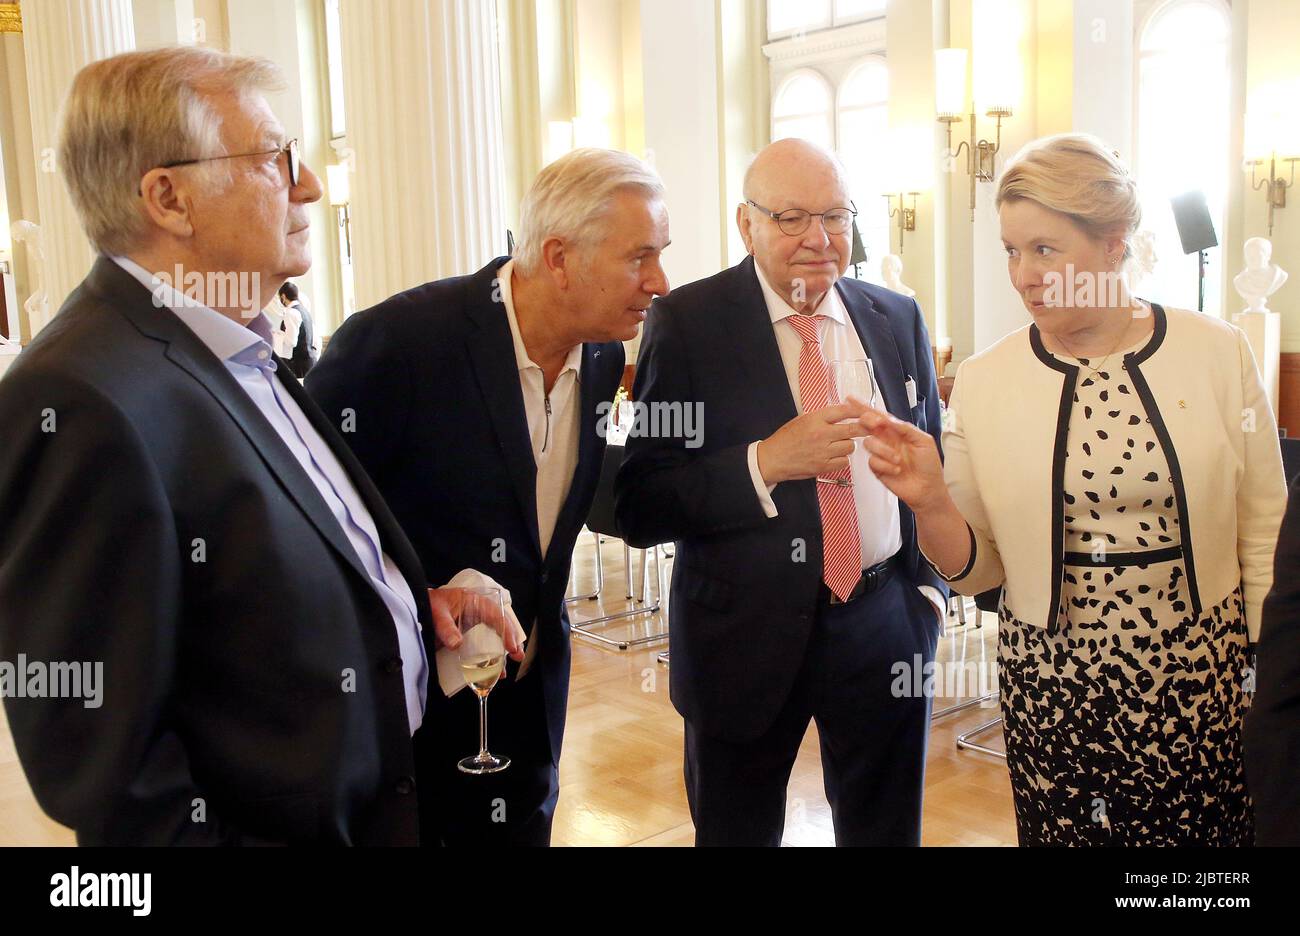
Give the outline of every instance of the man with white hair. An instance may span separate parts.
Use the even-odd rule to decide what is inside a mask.
[[[833,155],[806,141],[785,138],[761,150],[746,175],[736,220],[750,256],[728,270],[680,288],[653,305],[638,363],[633,397],[644,406],[697,405],[708,415],[702,446],[674,438],[632,436],[617,484],[618,525],[631,545],[677,542],[672,588],[671,697],[685,721],[685,780],[698,845],[778,845],[782,839],[788,778],[811,720],[815,720],[837,845],[914,845],[920,842],[922,786],[930,707],[926,686],[942,620],[946,586],[918,553],[914,516],[872,474],[856,438],[867,434],[856,418],[870,402],[938,437],[941,422],[929,338],[916,300],[843,276],[849,263],[853,209],[843,168]]]
[[[307,207],[322,191],[263,97],[280,83],[274,63],[190,47],[130,53],[92,63],[76,75],[65,107],[58,159],[84,228],[101,257],[0,385],[0,608],[0,657],[34,673],[78,663],[97,688],[85,698],[85,678],[56,692],[44,677],[6,690],[6,708],[17,751],[39,804],[84,844],[417,844],[419,835],[414,734],[421,730],[434,635],[455,644],[459,591],[426,596],[420,562],[360,465],[274,353],[264,309],[281,283],[310,267]],[[507,643],[521,659],[522,635],[507,630]]]
[[[652,300],[670,289],[659,259],[670,241],[662,184],[655,173],[634,157],[612,150],[579,149],[544,168],[523,200],[517,256],[495,259],[476,273],[420,285],[352,317],[336,332],[319,364],[307,377],[307,389],[330,418],[349,425],[345,437],[374,479],[412,542],[430,582],[444,582],[463,569],[477,570],[502,585],[529,636],[527,656],[519,670],[497,683],[490,700],[491,747],[513,761],[502,773],[469,776],[457,770],[457,760],[478,749],[477,699],[451,678],[429,696],[430,711],[440,719],[440,732],[417,750],[424,776],[434,777],[437,815],[421,813],[426,835],[454,845],[549,844],[568,691],[570,651],[564,599],[573,548],[591,505],[604,456],[603,417],[615,395],[624,367],[623,341],[634,338]]]

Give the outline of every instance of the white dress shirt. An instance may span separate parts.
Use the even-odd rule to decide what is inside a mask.
[[[291,358],[298,341],[302,320],[301,312],[292,305],[285,306],[277,294],[263,310],[272,326],[272,346],[275,354],[286,360]]]
[[[569,352],[562,369],[548,395],[543,370],[530,357],[522,339],[513,303],[511,278],[514,264],[511,259],[498,270],[500,296],[506,312],[513,343],[536,470],[536,494],[539,540],[543,558],[547,553],[558,517],[568,493],[577,466],[580,419],[578,390],[582,357],[582,344],[575,345]]]
[[[895,555],[902,547],[900,516],[897,497],[878,480],[868,465],[868,454],[859,440],[849,458],[860,541],[863,569],[869,568]],[[827,363],[867,360],[868,356],[837,289],[831,288],[813,311],[824,319],[818,324],[822,355]],[[802,415],[804,410],[799,381],[799,358],[803,343],[797,331],[784,319],[799,314],[774,291],[756,262],[754,267],[764,296],[784,369],[797,413]],[[757,440],[748,447],[748,466],[757,497],[767,517],[775,517],[779,513],[770,495],[776,485],[767,485],[758,469]],[[945,606],[940,593],[930,586],[920,586],[920,590],[934,604],[942,619]],[[877,385],[873,390],[878,400],[883,398]]]
[[[392,617],[396,629],[402,663],[408,721],[411,734],[421,725],[425,708],[429,668],[414,596],[406,580],[391,558],[383,551],[377,526],[344,468],[297,404],[274,376],[277,366],[270,353],[271,323],[265,314],[260,314],[245,326],[184,295],[125,256],[110,258],[147,288],[161,304],[168,307],[222,363],[274,429],[306,473],[348,539],[376,591]]]
[[[559,514],[567,497],[577,467],[580,430],[580,374],[582,359],[582,344],[576,345],[570,350],[559,375],[548,394],[545,388],[544,371],[530,357],[521,335],[512,296],[512,275],[514,264],[512,259],[498,269],[498,286],[510,328],[536,470],[536,498],[539,541],[543,557],[547,554]],[[531,625],[526,655],[515,678],[521,678],[531,666],[538,643],[536,639],[537,625],[535,620]]]

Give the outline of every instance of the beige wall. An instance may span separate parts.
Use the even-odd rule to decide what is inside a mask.
[[[942,0],[917,0],[911,3],[891,3],[887,10],[886,55],[889,71],[889,122],[891,128],[928,128],[933,153],[939,151],[946,138],[941,126],[935,119],[934,50],[948,44],[947,3]],[[916,232],[906,232],[903,249],[904,281],[914,289],[933,342],[949,335],[949,183],[939,164],[934,166],[934,185],[916,199]]]
[[[1034,0],[1021,5],[1028,24],[1022,62],[1026,83],[1020,109],[1005,125],[999,171],[1022,143],[1039,136],[1075,129],[1099,134],[1131,158],[1133,135],[1134,46],[1144,14],[1156,5],[1148,0],[1135,6],[1115,0]],[[1234,84],[1232,98],[1229,211],[1220,249],[1211,260],[1226,265],[1224,308],[1231,311],[1242,306],[1229,280],[1242,266],[1242,246],[1246,238],[1266,235],[1266,208],[1262,192],[1251,192],[1247,175],[1234,169],[1241,164],[1242,115],[1250,92],[1268,82],[1300,78],[1294,37],[1300,34],[1300,5],[1289,0],[1237,0],[1232,4]],[[991,200],[994,184],[977,185],[978,205],[974,224],[967,209],[968,185],[963,159],[947,183],[950,202],[947,269],[949,322],[957,360],[983,348],[1027,320],[1007,282]],[[1277,210],[1273,238],[1275,263],[1300,276],[1300,212]],[[1300,287],[1291,281],[1272,298],[1271,306],[1283,314],[1283,352],[1300,352]],[[971,0],[949,0],[948,8],[951,45],[971,48]],[[908,257],[908,282],[915,287],[925,274],[933,277],[937,289],[946,271],[921,269],[919,256]],[[1098,18],[1105,19],[1105,41],[1097,42],[1092,33]],[[991,135],[992,122],[980,115],[981,136]],[[958,137],[969,130],[964,122],[953,127]],[[896,58],[891,54],[891,79],[896,75]]]
[[[767,141],[771,65],[760,51],[765,42],[764,9],[758,0],[678,0],[677,5],[649,0],[501,0],[508,181],[507,216],[516,227],[518,201],[542,164],[548,121],[582,119],[603,123],[608,144],[656,159],[669,181],[674,240],[667,262],[675,285],[706,274],[744,255],[732,218],[747,160]],[[1010,0],[1025,26],[1020,54],[1024,89],[1016,114],[1005,123],[999,170],[1020,144],[1041,135],[1077,128],[1100,133],[1126,153],[1132,148],[1133,46],[1138,25],[1155,0]],[[979,183],[975,222],[968,209],[969,185],[963,158],[949,174],[936,159],[935,187],[918,200],[918,230],[907,237],[905,280],[916,289],[934,339],[950,337],[959,360],[1027,321],[1008,283],[991,205],[992,184]],[[134,0],[141,45],[182,37],[187,21],[195,22],[208,46],[269,54],[293,71],[293,87],[279,104],[304,138],[308,162],[321,170],[336,157],[326,144],[318,0]],[[894,0],[887,13],[886,51],[891,77],[890,123],[919,125],[933,122],[933,48],[972,45],[972,0]],[[1252,91],[1270,82],[1300,77],[1295,37],[1300,35],[1300,4],[1290,0],[1233,0],[1233,167],[1240,164],[1243,109]],[[1234,171],[1219,260],[1226,266],[1225,309],[1240,307],[1229,280],[1239,268],[1244,239],[1266,235],[1264,194],[1250,190],[1247,175]],[[1273,258],[1294,277],[1271,301],[1283,315],[1283,351],[1300,352],[1300,204],[1293,195],[1291,208],[1276,211]],[[0,37],[0,143],[30,153],[30,124],[25,109],[20,36]],[[337,307],[337,233],[332,212],[323,201],[313,213],[316,266],[304,288],[320,308]],[[4,181],[11,218],[34,213],[31,161],[6,158]],[[1088,30],[1099,18],[1106,20],[1106,41],[1099,44]],[[21,300],[25,274],[21,250],[15,258]],[[980,137],[992,136],[992,120],[979,116]],[[966,121],[954,126],[954,143],[967,137]],[[697,170],[717,159],[717,173]],[[936,144],[942,142],[942,127],[934,122]]]
[[[1247,105],[1251,93],[1266,84],[1278,81],[1296,81],[1300,76],[1300,4],[1290,0],[1250,0],[1239,4],[1245,8],[1245,94]],[[1288,194],[1288,207],[1276,210],[1273,234],[1273,261],[1290,273],[1290,279],[1269,301],[1270,308],[1282,314],[1282,353],[1300,353],[1300,198],[1291,190]],[[1267,236],[1267,211],[1263,192],[1251,191],[1248,174],[1242,173],[1242,195],[1235,207],[1236,223],[1229,226],[1230,237],[1224,243],[1223,255],[1229,278],[1244,266],[1242,248],[1246,238]],[[1228,296],[1226,309],[1239,310],[1245,306],[1233,290]],[[1239,11],[1233,25],[1239,24],[1242,18]],[[1295,118],[1300,120],[1300,108]]]

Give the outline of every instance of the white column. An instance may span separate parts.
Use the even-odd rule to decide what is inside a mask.
[[[1275,418],[1279,415],[1280,359],[1282,343],[1282,314],[1273,311],[1253,312],[1244,310],[1232,316],[1231,321],[1245,332],[1260,372],[1262,382]]]
[[[325,71],[323,42],[316,43],[316,29],[324,31],[322,4],[317,3],[269,2],[262,0],[225,0],[225,23],[228,34],[228,49],[232,54],[264,57],[280,65],[285,81],[284,90],[265,94],[269,105],[290,138],[298,138],[301,158],[326,184],[328,165],[339,159],[330,145],[327,88],[322,76]],[[304,276],[295,278],[295,283],[306,296],[318,334],[330,334],[343,319],[343,306],[338,223],[327,190],[319,201],[307,208],[312,267]]]
[[[641,55],[643,63],[644,137],[647,158],[653,163],[664,182],[673,244],[662,260],[671,285],[676,286],[715,274],[726,266],[723,255],[724,236],[720,223],[723,192],[719,163],[722,158],[719,113],[719,42],[714,4],[688,0],[641,0]],[[666,62],[676,63],[670,68],[663,67]]]
[[[194,0],[132,0],[133,17],[137,48],[147,49],[180,44],[189,45],[194,43],[195,19]]]
[[[1134,46],[1134,3],[1115,0],[1074,0],[1073,17],[1074,34],[1073,41],[1073,127],[1094,134],[1119,151],[1123,159],[1131,164],[1136,160],[1133,148]]]
[[[503,196],[505,185],[495,3],[490,0],[387,0],[383,3],[343,0],[341,6],[347,139],[354,161],[351,207],[357,307],[364,308],[419,283],[474,271],[506,249]]]
[[[70,291],[86,276],[95,253],[86,239],[62,179],[58,175],[55,161],[59,111],[76,72],[91,62],[135,48],[131,0],[45,0],[22,5],[25,56],[36,166],[39,222],[44,232],[45,262],[41,277],[49,298],[48,315],[29,324],[34,336],[57,310]]]

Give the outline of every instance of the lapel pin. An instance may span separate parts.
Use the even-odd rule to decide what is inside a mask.
[[[1180,409],[1185,409],[1186,405],[1185,401],[1180,399],[1178,403]]]

